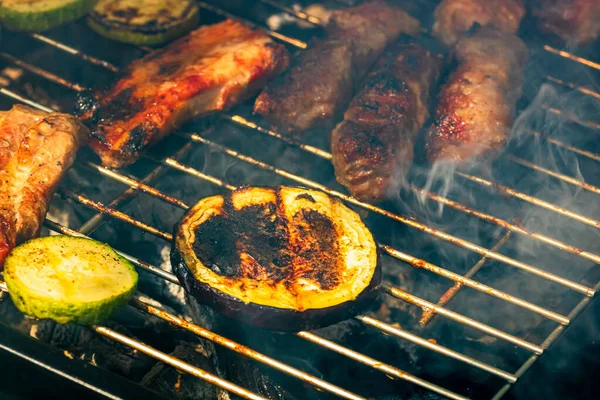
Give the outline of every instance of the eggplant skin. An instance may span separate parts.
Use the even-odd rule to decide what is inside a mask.
[[[328,326],[355,316],[370,306],[377,298],[382,279],[381,256],[371,233],[357,214],[337,199],[318,191],[296,187],[242,187],[228,194],[204,198],[191,208],[175,227],[171,256],[173,271],[184,288],[201,303],[211,307],[226,317],[263,329],[282,331],[297,331]]]
[[[174,244],[171,251],[171,262],[173,271],[187,292],[193,295],[200,303],[208,305],[226,317],[243,322],[258,328],[287,332],[297,332],[303,330],[310,330],[332,325],[355,316],[369,308],[378,297],[382,278],[381,258],[379,249],[377,255],[377,265],[370,283],[355,299],[327,308],[316,308],[299,311],[244,302],[197,280],[177,250]],[[177,225],[175,231],[179,230]]]

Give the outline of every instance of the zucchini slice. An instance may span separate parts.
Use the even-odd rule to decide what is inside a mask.
[[[140,45],[155,45],[172,40],[188,32],[197,25],[199,18],[199,9],[193,0],[101,0],[87,19],[88,25],[95,31],[113,40]]]
[[[43,31],[77,19],[83,16],[92,10],[96,4],[98,0],[0,0],[0,19],[2,26],[9,30],[20,31]]]
[[[101,322],[127,303],[137,286],[138,276],[132,264],[107,245],[90,239],[65,236],[50,236],[31,240],[15,248],[5,260],[4,276],[11,298],[18,309],[25,314],[39,318],[47,318],[63,323],[73,322],[86,325],[91,325]]]

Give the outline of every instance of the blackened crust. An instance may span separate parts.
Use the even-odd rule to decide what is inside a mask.
[[[332,248],[330,238],[340,234],[323,221],[332,222],[331,218],[356,218],[352,224],[362,224],[358,216],[348,217],[340,210],[327,217],[310,204],[320,202],[316,193],[297,192],[283,200],[282,187],[237,188],[235,194],[257,189],[260,194],[269,193],[268,200],[252,201],[232,204],[232,196],[222,195],[217,203],[213,200],[208,208],[201,204],[191,208],[175,227],[171,255],[172,268],[184,288],[201,303],[210,306],[225,316],[260,328],[283,331],[296,331],[327,326],[352,317],[369,307],[377,297],[382,278],[380,253],[365,225],[353,227],[369,237],[359,236],[361,247],[368,246],[370,255],[367,268],[360,275],[361,289],[350,289],[343,277],[353,261],[346,260],[336,248],[343,240],[336,240]],[[326,291],[323,295],[335,295],[339,302],[313,302],[311,307],[304,307],[304,301],[279,303],[282,289],[301,299],[303,294],[294,290],[308,281]],[[265,305],[242,301],[244,297],[252,298],[245,288],[253,286],[260,282],[262,299],[270,299]],[[283,202],[299,200],[303,203],[300,207],[285,208]],[[230,294],[227,288],[240,287],[240,295]],[[210,279],[196,279],[210,269]],[[334,204],[340,205],[338,199],[329,199]],[[229,220],[215,219],[219,216],[226,216]],[[322,308],[314,308],[318,304],[323,304]],[[298,286],[298,280],[305,282]],[[259,267],[255,272],[253,265]],[[281,263],[275,260],[286,260]]]
[[[354,300],[345,302],[332,307],[317,309],[308,309],[301,312],[290,309],[277,308],[250,303],[246,303],[198,281],[184,261],[177,250],[177,246],[173,244],[171,252],[171,262],[173,270],[183,287],[201,303],[209,306],[224,316],[259,328],[279,331],[294,332],[314,329],[331,325],[350,318],[364,311],[377,299],[382,278],[381,261],[379,250],[378,252],[377,265],[369,285]],[[175,232],[179,229],[177,225]]]

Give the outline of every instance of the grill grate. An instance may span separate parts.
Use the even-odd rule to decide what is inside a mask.
[[[588,304],[600,287],[600,282],[593,286],[584,285],[499,253],[501,249],[513,235],[522,235],[595,263],[600,263],[600,255],[589,252],[491,215],[415,186],[409,187],[415,194],[424,194],[430,199],[466,214],[502,228],[505,234],[489,249],[455,236],[416,220],[361,201],[309,179],[264,162],[208,139],[200,134],[178,133],[187,142],[171,156],[160,159],[144,156],[159,164],[141,180],[88,161],[78,161],[75,167],[90,169],[107,178],[130,187],[105,205],[66,188],[58,190],[61,195],[98,212],[77,231],[47,219],[44,226],[53,231],[76,236],[88,236],[109,216],[169,242],[172,235],[117,209],[141,192],[184,210],[189,207],[186,203],[155,188],[151,184],[170,170],[179,171],[226,190],[234,190],[235,186],[178,161],[197,144],[219,153],[305,186],[323,191],[350,204],[400,223],[481,256],[480,260],[463,276],[385,244],[378,244],[384,253],[400,261],[450,280],[455,283],[436,304],[396,287],[384,284],[382,292],[424,310],[420,323],[425,326],[434,315],[439,315],[526,350],[530,355],[520,367],[512,373],[430,341],[406,330],[365,315],[355,317],[361,323],[501,378],[504,382],[492,399],[500,399]],[[445,307],[464,286],[533,312],[555,322],[556,326],[540,345],[471,318]],[[563,315],[472,279],[482,268],[487,260],[493,260],[537,276],[582,294],[581,299],[568,315]],[[204,338],[310,384],[320,389],[348,399],[359,399],[363,397],[293,367],[160,309],[135,296],[131,306]],[[298,332],[298,337],[380,371],[389,376],[406,381],[453,399],[467,399],[459,394],[310,332]],[[94,326],[96,332],[139,351],[176,368],[245,398],[257,399],[261,397],[243,388],[106,327]],[[599,221],[511,188],[474,175],[458,172],[457,176],[480,186],[492,188],[499,192],[596,228],[600,227]],[[332,159],[329,152],[262,127],[240,115],[224,114],[219,117],[226,122],[273,138],[326,161]],[[120,71],[116,65],[39,34],[30,34],[33,39],[112,72]],[[84,90],[82,86],[11,55],[2,53],[1,58],[23,69],[74,91]],[[569,176],[545,168],[515,156],[506,156],[507,160],[600,195],[600,188]],[[171,283],[179,284],[174,274],[129,255],[121,253],[138,267]],[[600,155],[549,137],[548,142],[557,147],[600,162]],[[551,46],[544,46],[545,51],[598,70],[600,65]],[[303,20],[319,26],[320,20],[300,11],[290,9],[270,0],[260,1]],[[306,42],[267,29],[245,20],[249,25],[263,29],[274,38],[300,49],[306,48]],[[45,111],[53,110],[6,88],[0,88],[1,95]],[[547,80],[597,98],[600,94],[548,75]],[[201,7],[220,16],[240,18],[210,4],[198,2]],[[541,132],[527,131],[532,137],[543,137]],[[584,123],[597,130],[597,123]],[[0,289],[6,291],[5,284],[0,284]]]

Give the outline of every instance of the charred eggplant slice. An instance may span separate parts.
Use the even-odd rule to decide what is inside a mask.
[[[227,195],[204,198],[188,211],[176,227],[171,256],[174,271],[187,291],[201,302],[209,305],[225,316],[260,328],[284,331],[295,331],[326,326],[354,316],[374,301],[382,278],[378,251],[372,235],[356,213],[337,200],[317,191],[284,186],[273,188],[251,187],[241,188]]]
[[[140,45],[157,45],[174,39],[185,34],[196,26],[199,20],[199,9],[193,0],[101,0],[87,19],[88,25],[97,32],[113,40]]]

